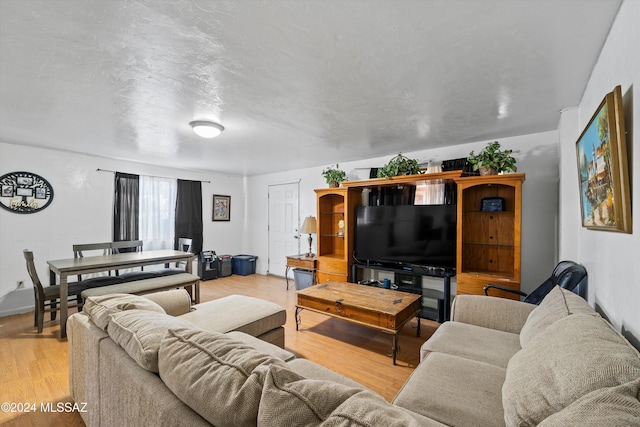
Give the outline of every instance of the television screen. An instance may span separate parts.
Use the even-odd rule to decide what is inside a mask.
[[[356,210],[355,259],[362,263],[370,263],[427,266],[455,268],[456,258],[456,224],[457,212],[456,205],[400,205],[396,206],[358,206]]]

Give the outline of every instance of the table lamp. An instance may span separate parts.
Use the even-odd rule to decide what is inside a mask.
[[[309,247],[309,252],[305,255],[310,257],[314,255],[311,251],[312,247],[312,238],[311,234],[317,232],[317,225],[316,218],[312,216],[306,217],[300,230],[300,233],[308,233],[309,235],[308,239]]]

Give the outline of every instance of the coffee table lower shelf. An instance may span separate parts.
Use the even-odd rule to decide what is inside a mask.
[[[416,317],[418,322],[417,331],[417,336],[420,336],[420,319],[418,315],[420,311],[420,295],[384,289],[374,289],[356,284],[341,282],[327,282],[327,283],[310,287],[298,292],[295,314],[296,330],[298,330],[301,322],[300,315],[301,310],[307,310],[343,320],[377,330],[392,335],[392,350],[391,354],[394,366],[396,363],[396,357],[398,349],[398,340],[401,330],[411,318]]]

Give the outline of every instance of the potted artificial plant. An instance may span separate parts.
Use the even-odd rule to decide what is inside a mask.
[[[517,171],[516,160],[512,155],[511,157],[512,150],[500,150],[500,144],[497,140],[490,143],[481,151],[477,155],[472,150],[467,159],[472,166],[474,171],[479,171],[481,175],[494,175],[503,172],[513,172]]]
[[[389,178],[400,175],[411,175],[420,173],[420,169],[417,160],[408,158],[399,153],[398,155],[394,157],[383,167],[378,169],[377,174],[378,178]]]
[[[330,188],[334,188],[339,187],[340,183],[347,180],[347,176],[345,172],[339,169],[339,164],[336,164],[335,167],[330,166],[323,170],[322,174]]]

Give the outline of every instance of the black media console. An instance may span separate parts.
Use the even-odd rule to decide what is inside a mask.
[[[352,264],[352,276],[355,283],[359,283],[363,285],[383,287],[382,283],[378,281],[364,281],[360,279],[359,272],[363,269],[368,269],[394,272],[394,283],[391,289],[417,294],[437,300],[437,308],[427,307],[422,305],[420,316],[422,318],[438,321],[440,323],[450,319],[451,295],[451,277],[455,276],[455,269],[450,268],[423,266],[413,266],[395,267],[373,264]],[[423,290],[422,285],[422,276],[439,277],[443,278],[443,292],[427,289]]]

